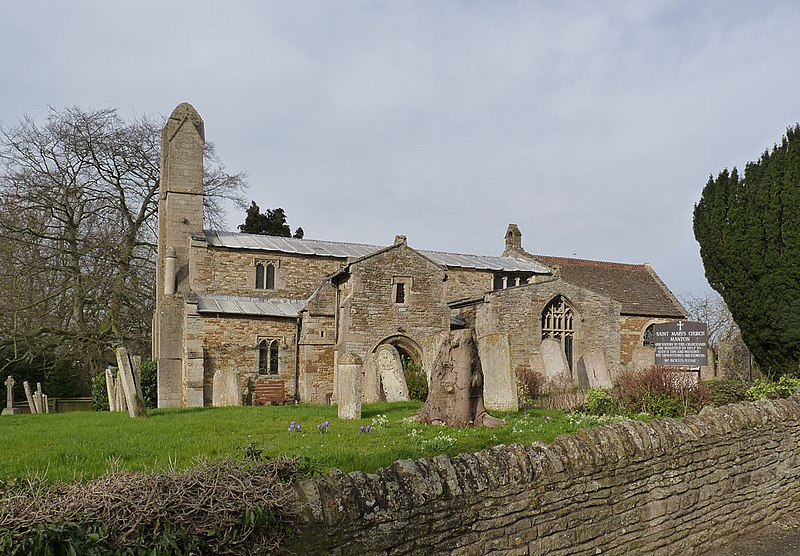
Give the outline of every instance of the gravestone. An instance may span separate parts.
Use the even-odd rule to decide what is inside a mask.
[[[107,396],[108,396],[109,410],[113,412],[117,411],[116,386],[114,376],[110,366],[105,369],[106,386]]]
[[[19,409],[14,408],[13,391],[13,387],[15,384],[13,377],[9,375],[7,379],[4,383],[7,389],[7,399],[6,408],[2,410],[2,415],[11,415],[20,413]]]
[[[147,417],[147,412],[142,397],[138,394],[128,350],[124,347],[118,347],[116,350],[116,355],[118,366],[118,380],[121,380],[122,388],[124,392],[129,414],[132,417]]]
[[[506,423],[488,414],[483,399],[483,375],[477,345],[472,328],[443,332],[436,342],[438,347],[430,384],[428,397],[423,408],[416,414],[420,421],[430,424],[445,424],[456,427],[474,426],[479,427],[483,426],[492,427]]]
[[[351,353],[347,353],[339,358],[337,379],[339,383],[338,387],[339,397],[337,405],[338,417],[341,419],[361,419],[361,394],[362,360],[356,355]]]
[[[362,399],[363,403],[372,403],[381,401],[381,386],[377,361],[377,353],[369,353],[363,363],[362,370],[363,374],[362,387]]]
[[[395,347],[387,344],[379,347],[376,353],[376,362],[382,390],[387,402],[405,401],[409,401],[409,395],[403,371],[400,355]]]
[[[43,396],[42,387],[41,383],[37,383],[37,389],[34,395],[34,402],[36,406],[37,412],[39,414],[44,414],[43,401]]]
[[[519,407],[516,383],[516,379],[511,368],[510,346],[508,336],[502,333],[495,333],[484,336],[478,340],[478,349],[484,380],[483,395],[484,403],[488,409],[503,411],[516,411]]]
[[[571,375],[565,353],[562,345],[559,340],[552,338],[546,338],[541,341],[540,351],[542,356],[546,378],[550,380],[562,380],[564,379],[571,380]]]
[[[227,370],[216,370],[213,376],[212,383],[212,404],[214,407],[235,406],[241,405],[242,401],[241,390],[237,371]]]
[[[590,351],[580,358],[584,363],[587,374],[589,386],[591,388],[611,389],[613,384],[606,362],[605,356],[600,351]]]
[[[33,395],[31,391],[29,383],[24,380],[23,385],[29,407],[30,413],[32,414],[36,414],[37,410]]]

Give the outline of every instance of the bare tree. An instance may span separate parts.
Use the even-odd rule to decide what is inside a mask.
[[[63,111],[52,109],[43,125],[25,117],[17,126],[0,129],[0,286],[0,296],[7,311],[0,319],[0,351],[22,357],[46,351],[81,362],[85,381],[114,357],[110,346],[123,342],[140,352],[148,351],[153,300],[159,178],[160,121],[145,116],[126,122],[112,109],[92,111],[70,108]],[[210,147],[206,150],[208,191],[207,206],[208,222],[221,221],[220,199],[228,199],[244,208],[245,174],[227,174]]]

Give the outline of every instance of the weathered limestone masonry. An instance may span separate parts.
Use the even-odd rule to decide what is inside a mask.
[[[565,282],[557,278],[537,284],[523,285],[486,294],[486,303],[478,306],[476,320],[476,332],[479,338],[494,331],[508,334],[511,347],[511,370],[526,366],[545,375],[546,374],[538,347],[542,339],[541,315],[546,304],[556,295],[564,295],[575,308],[575,332],[573,352],[576,363],[585,354],[592,352],[601,353],[606,359],[607,367],[614,372],[619,370],[619,303],[607,296]]]
[[[202,346],[198,361],[196,346],[187,350],[184,332],[185,311],[184,303],[190,290],[189,279],[189,238],[194,234],[203,234],[203,146],[205,142],[204,124],[200,116],[190,104],[184,103],[175,108],[162,132],[162,141],[160,167],[161,183],[158,222],[158,254],[156,296],[156,308],[153,324],[153,357],[158,361],[158,407],[179,407],[183,405],[203,405],[203,394]]]
[[[800,398],[761,401],[708,409],[681,422],[665,419],[648,423],[630,422],[579,431],[575,436],[561,436],[551,445],[497,447],[452,459],[444,456],[414,461],[400,461],[373,474],[332,472],[325,477],[307,480],[295,488],[303,507],[301,532],[286,549],[295,553],[393,556],[417,554],[498,555],[636,554],[673,555],[701,554],[737,536],[758,533],[765,521],[800,509]]]

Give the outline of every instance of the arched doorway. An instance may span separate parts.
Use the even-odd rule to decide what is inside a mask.
[[[561,342],[567,361],[570,371],[573,371],[573,351],[575,331],[574,326],[574,317],[573,310],[564,297],[559,295],[552,299],[545,307],[542,313],[541,323],[542,331],[542,339],[549,338],[557,339]]]
[[[392,335],[382,340],[375,345],[372,352],[376,354],[382,346],[391,345],[399,354],[402,367],[402,372],[408,389],[408,393],[410,398],[424,401],[427,397],[428,385],[427,373],[423,367],[422,349],[417,342],[405,335]]]

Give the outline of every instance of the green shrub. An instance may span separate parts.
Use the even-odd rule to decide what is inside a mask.
[[[408,389],[410,399],[415,400],[426,401],[428,394],[428,387],[427,374],[421,366],[416,365],[410,357],[401,356],[405,379]]]
[[[155,361],[143,361],[140,366],[140,375],[143,400],[146,407],[152,409],[157,408],[157,365]],[[109,411],[109,405],[106,384],[105,372],[102,372],[95,375],[92,380],[92,403],[94,411]],[[117,377],[117,371],[114,367],[112,373]]]
[[[591,388],[586,394],[584,401],[584,409],[586,413],[593,415],[617,415],[620,411],[619,405],[612,397],[612,396],[600,388]]]
[[[716,406],[721,406],[740,402],[747,399],[748,383],[740,380],[711,380],[707,382],[711,396],[711,402]]]
[[[800,392],[800,379],[792,378],[785,375],[780,377],[778,382],[761,379],[757,379],[752,387],[748,389],[746,394],[748,399],[753,400],[767,398],[771,399],[786,398],[795,393]]]
[[[710,402],[711,396],[708,386],[702,379],[695,380],[693,376],[679,369],[659,366],[654,366],[640,371],[622,373],[616,378],[614,393],[628,412],[644,412],[654,416],[680,417],[697,411]]]
[[[151,409],[157,408],[157,363],[154,361],[145,361],[141,363],[140,369],[141,385],[145,406]]]
[[[102,372],[93,376],[92,381],[92,407],[94,411],[107,411],[110,409],[107,391],[105,374]]]

